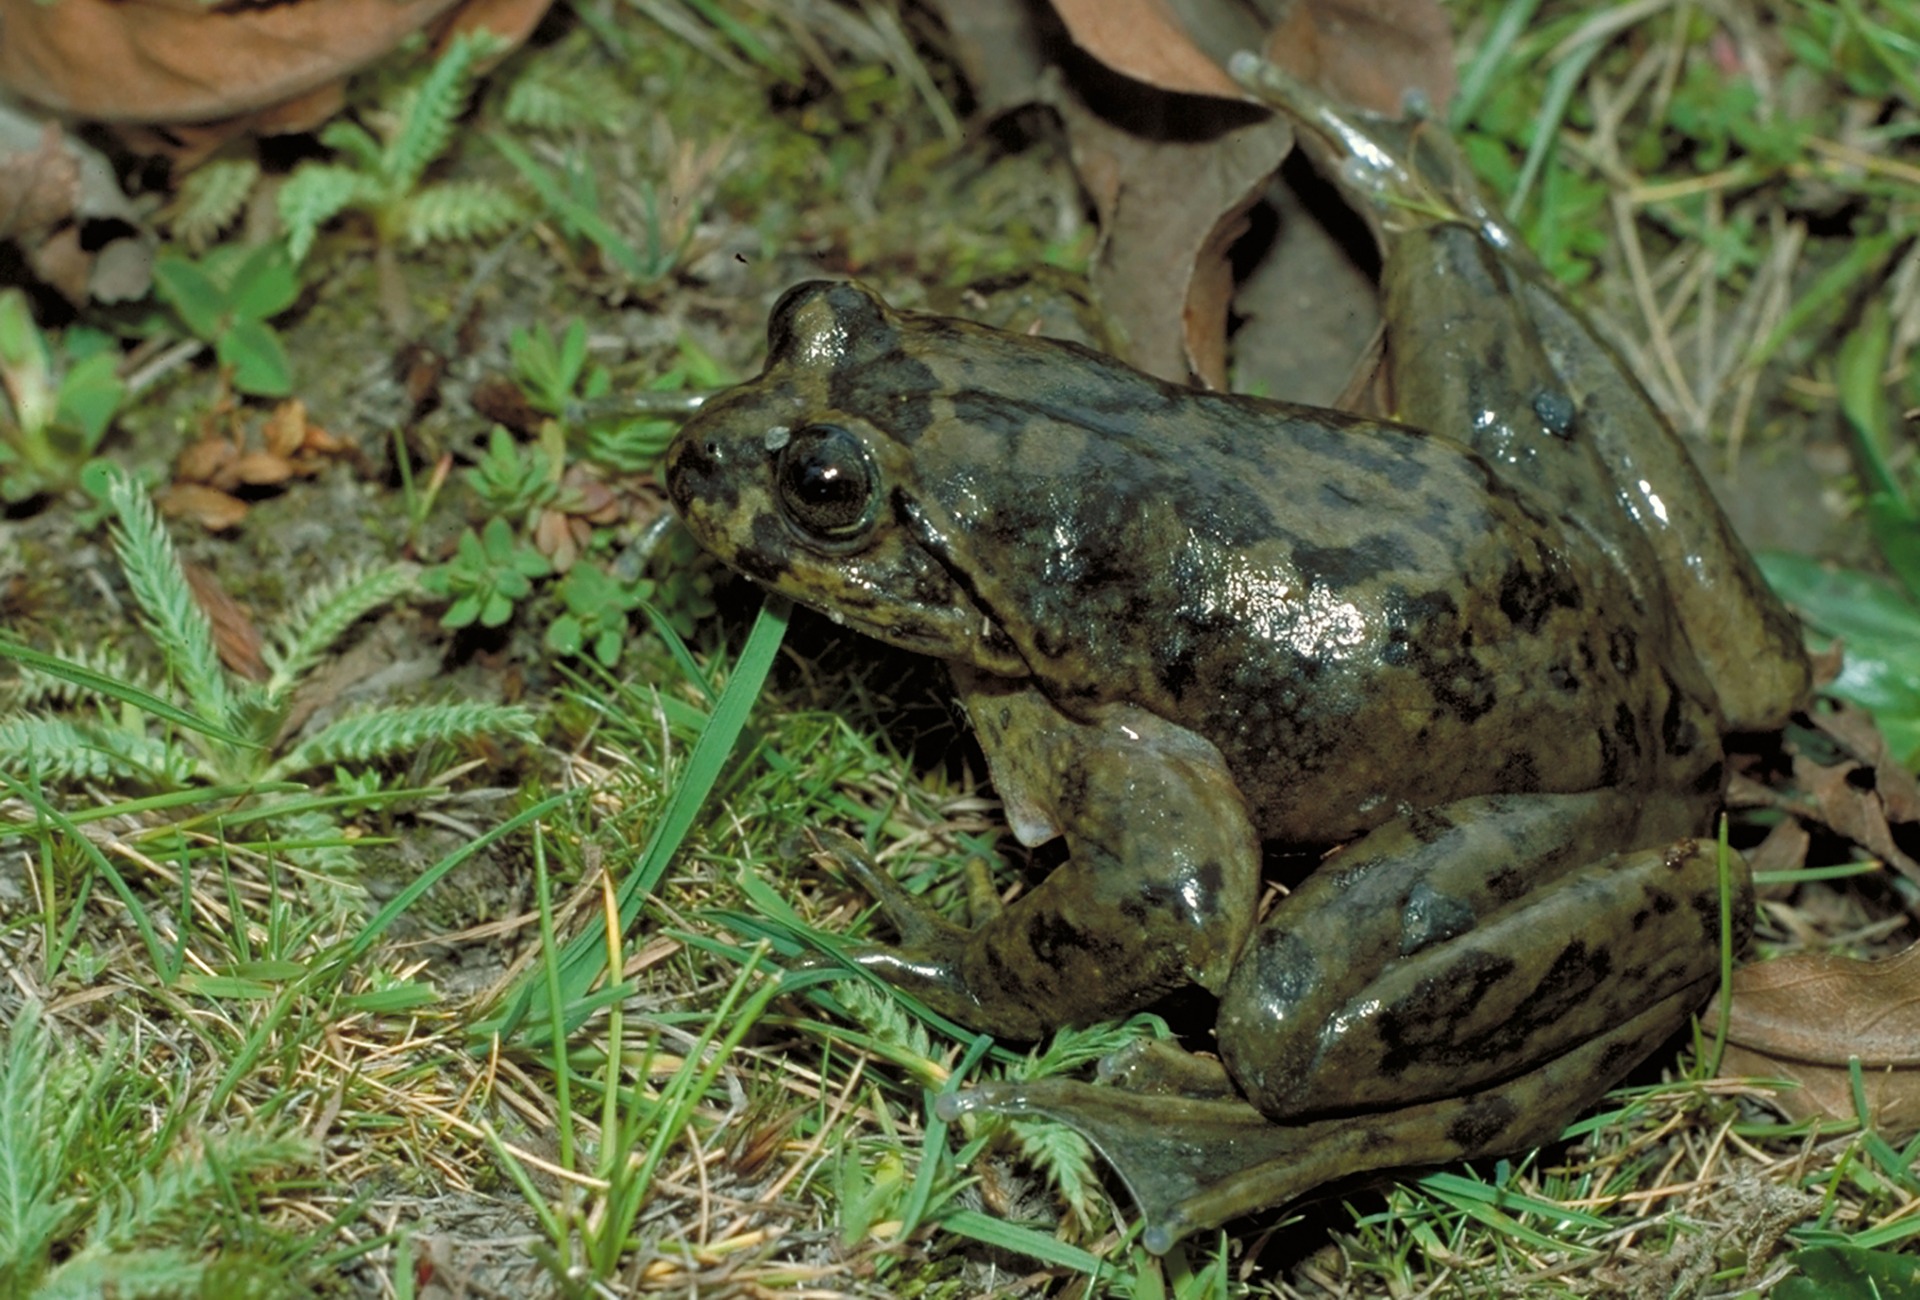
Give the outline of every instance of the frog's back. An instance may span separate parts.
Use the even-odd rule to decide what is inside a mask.
[[[1429,805],[1475,793],[1577,790],[1624,784],[1693,763],[1702,788],[1718,788],[1717,745],[1698,683],[1672,679],[1667,624],[1597,545],[1500,481],[1474,453],[1443,437],[1323,411],[1171,389],[1126,370],[1093,396],[1024,392],[1017,397],[959,384],[933,400],[915,458],[930,498],[955,503],[945,527],[965,536],[975,591],[989,615],[1019,643],[1036,679],[1070,712],[1117,701],[1142,705],[1219,746],[1268,838],[1332,842],[1386,819],[1402,804]]]

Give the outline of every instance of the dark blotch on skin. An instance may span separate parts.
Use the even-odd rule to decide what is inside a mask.
[[[752,545],[741,550],[731,561],[748,577],[771,586],[777,584],[790,568],[786,558],[792,545],[785,526],[772,513],[757,515],[751,525]]]
[[[1447,1125],[1447,1137],[1465,1153],[1475,1153],[1488,1148],[1499,1140],[1518,1118],[1518,1109],[1512,1101],[1500,1094],[1478,1099],[1464,1109]]]
[[[1538,634],[1548,615],[1556,609],[1577,610],[1581,607],[1581,594],[1564,568],[1543,545],[1536,542],[1531,564],[1517,554],[1499,584],[1498,599],[1502,612],[1519,632],[1530,636]]]
[[[1592,948],[1582,939],[1575,938],[1565,945],[1535,991],[1534,1001],[1550,1003],[1556,1006],[1568,1006],[1592,990],[1602,987],[1612,972],[1613,962],[1605,947]]]
[[[1318,548],[1299,543],[1294,549],[1293,558],[1303,577],[1316,585],[1323,584],[1340,592],[1375,581],[1381,574],[1405,572],[1415,566],[1405,542],[1397,538],[1385,535],[1374,535],[1346,547]]]
[[[1609,635],[1608,652],[1610,661],[1617,672],[1625,676],[1630,676],[1637,666],[1636,634],[1627,627],[1615,627]]]
[[[1431,845],[1454,829],[1455,825],[1443,808],[1438,807],[1419,808],[1407,816],[1405,824],[1409,832],[1422,844]]]

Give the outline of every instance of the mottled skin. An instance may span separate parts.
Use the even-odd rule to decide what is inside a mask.
[[[1014,1038],[1133,1009],[1188,981],[1220,993],[1219,1067],[1151,1052],[1118,1066],[1127,1090],[1053,1082],[980,1089],[947,1106],[1051,1113],[1086,1131],[1129,1180],[1150,1216],[1150,1246],[1356,1170],[1500,1150],[1547,1138],[1679,1023],[1716,972],[1720,908],[1714,853],[1697,844],[1723,792],[1720,733],[1777,725],[1808,684],[1795,630],[1740,550],[1683,450],[1632,381],[1453,173],[1441,136],[1366,156],[1422,156],[1419,170],[1331,171],[1382,205],[1392,378],[1406,425],[1171,386],[1079,346],[891,309],[858,284],[815,282],[793,288],[773,309],[765,373],[709,405],[669,449],[668,490],[697,538],[747,575],[877,637],[948,660],[1020,839],[1067,838],[1070,860],[1034,890],[969,932],[921,915],[858,857],[843,855],[901,922],[903,945],[862,960],[960,1021]],[[1254,931],[1263,842],[1343,846]],[[1336,164],[1360,127],[1293,91],[1287,104]],[[1424,215],[1400,228],[1393,203],[1412,198]]]

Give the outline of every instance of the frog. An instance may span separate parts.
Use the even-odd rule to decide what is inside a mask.
[[[1800,631],[1758,572],[1679,438],[1621,359],[1555,285],[1474,184],[1444,128],[1349,110],[1262,66],[1252,78],[1379,238],[1389,419],[1199,389],[1151,377],[1086,346],[893,307],[853,280],[797,284],[771,308],[762,374],[710,402],[677,434],[663,461],[666,491],[696,540],[746,577],[883,642],[944,660],[1018,841],[1064,841],[1066,858],[1034,886],[962,927],[932,912],[847,843],[829,852],[878,899],[900,937],[855,953],[857,964],[959,1024],[1014,1041],[1133,1012],[1193,986],[1216,999],[1210,1051],[1152,1041],[1104,1061],[1099,1078],[991,1082],[940,1097],[940,1115],[1044,1115],[1079,1130],[1117,1171],[1143,1212],[1148,1249],[1377,1171],[1505,1153],[1547,1142],[1683,1025],[1717,980],[1726,933],[1743,943],[1753,912],[1747,868],[1707,836],[1726,789],[1725,735],[1779,728],[1810,690]],[[1323,854],[1262,916],[1270,853]]]

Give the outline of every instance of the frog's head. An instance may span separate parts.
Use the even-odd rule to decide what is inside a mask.
[[[676,437],[665,458],[666,489],[695,539],[730,565],[760,583],[888,643],[1006,676],[1025,676],[1028,669],[1011,641],[979,605],[964,563],[954,554],[951,509],[923,489],[914,451],[915,434],[926,425],[926,409],[942,386],[916,341],[936,318],[898,314],[865,288],[849,282],[812,281],[790,288],[770,314],[767,365],[760,376],[711,401]]]

